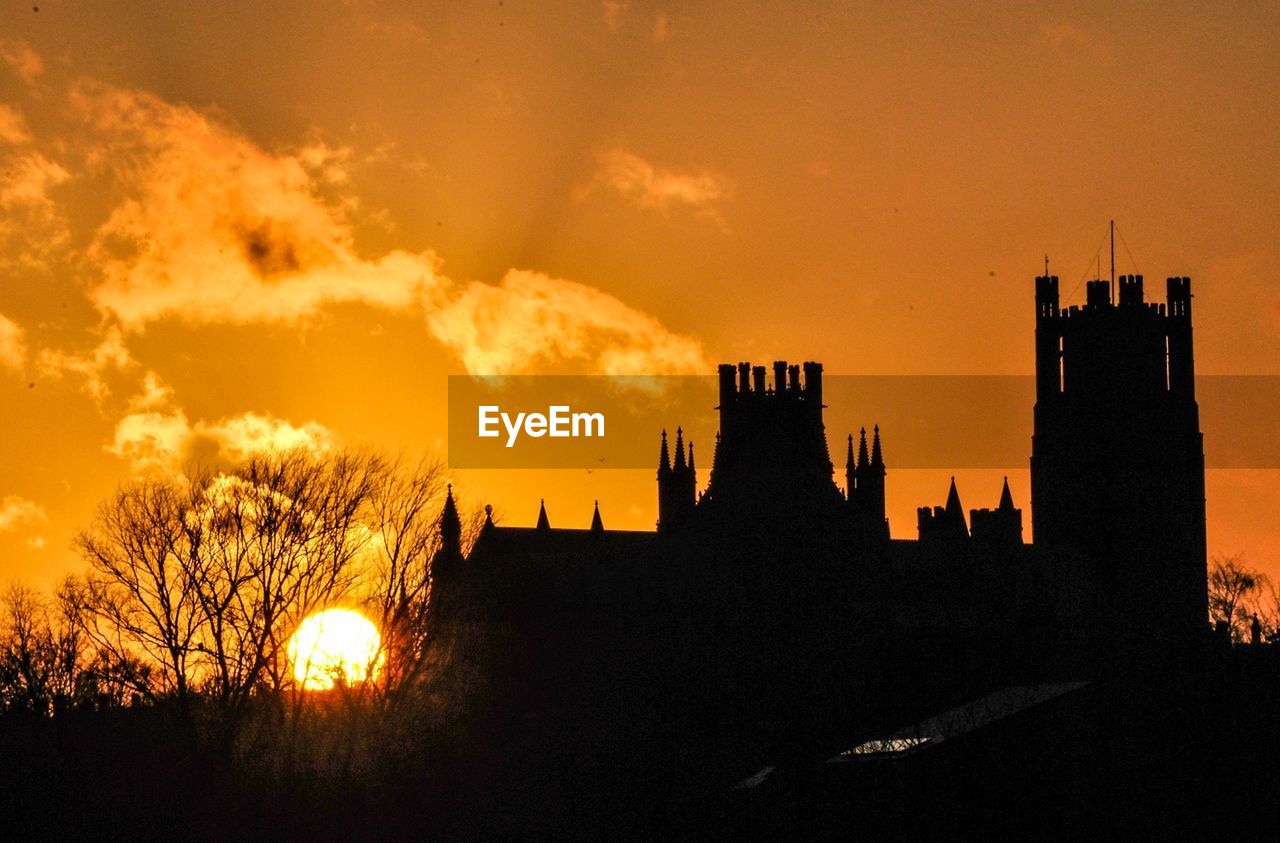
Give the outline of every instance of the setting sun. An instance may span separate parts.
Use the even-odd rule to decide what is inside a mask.
[[[379,631],[374,624],[358,612],[348,609],[335,608],[318,612],[305,618],[289,641],[288,652],[295,680],[308,690],[326,690],[332,688],[340,677],[346,683],[362,682],[372,674],[376,675],[384,658],[380,652],[381,642]]]

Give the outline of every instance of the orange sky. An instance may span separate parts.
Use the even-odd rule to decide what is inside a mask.
[[[719,360],[821,359],[830,373],[1031,373],[1031,281],[1047,252],[1067,292],[1087,273],[1110,217],[1119,221],[1118,272],[1194,277],[1199,372],[1280,374],[1280,252],[1278,248],[1280,9],[1269,4],[948,4],[938,11],[885,4],[655,4],[636,2],[429,4],[401,3],[60,3],[0,4],[0,575],[47,584],[79,566],[69,542],[113,485],[141,473],[170,471],[195,453],[235,456],[265,445],[368,443],[417,453],[442,451],[448,373],[575,372],[709,373]],[[651,527],[656,511],[652,472],[473,472],[457,478],[470,503],[493,502],[512,524],[531,522],[544,495],[554,524],[585,527],[597,497],[609,527]],[[1212,471],[1209,478],[1210,552],[1239,552],[1280,577],[1280,471]],[[915,505],[942,502],[948,471],[892,471],[892,431],[886,431],[893,534],[912,536]],[[994,505],[999,472],[957,472],[966,506]],[[1019,505],[1028,506],[1024,471],[1010,477]],[[856,420],[828,418],[834,443]]]

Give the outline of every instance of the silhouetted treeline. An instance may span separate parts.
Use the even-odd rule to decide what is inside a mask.
[[[264,766],[358,763],[373,741],[396,742],[395,732],[411,717],[449,715],[453,708],[425,702],[448,672],[446,644],[431,642],[431,566],[440,545],[439,515],[446,491],[443,470],[434,462],[411,463],[368,451],[341,451],[318,455],[301,452],[256,456],[227,470],[191,469],[182,476],[143,479],[121,486],[74,541],[87,571],[67,578],[51,596],[14,583],[3,596],[0,647],[0,711],[46,716],[69,711],[154,706],[181,727],[194,746],[229,761],[244,760]],[[381,665],[370,682],[350,682],[338,675],[332,692],[306,692],[296,679],[285,649],[302,618],[333,605],[355,608],[375,623],[382,634],[381,649],[371,660]],[[481,522],[474,514],[464,522],[464,543],[473,537]]]

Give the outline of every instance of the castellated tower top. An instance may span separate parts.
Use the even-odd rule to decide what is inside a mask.
[[[719,369],[719,387],[720,409],[724,410],[734,403],[767,401],[803,402],[822,406],[822,364],[815,362],[806,362],[801,365],[789,364],[785,361],[775,361],[772,365],[773,376],[772,383],[767,383],[767,371],[765,366],[752,366],[748,361],[736,364],[720,364]]]

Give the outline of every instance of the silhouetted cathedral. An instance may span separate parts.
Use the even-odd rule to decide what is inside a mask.
[[[797,683],[818,682],[827,695],[844,686],[929,689],[942,696],[977,683],[1080,675],[1103,669],[1120,652],[1176,652],[1203,639],[1206,626],[1204,459],[1194,388],[1189,279],[1169,278],[1167,304],[1144,303],[1141,276],[1125,276],[1114,304],[1107,281],[1089,282],[1085,306],[1060,309],[1057,277],[1035,279],[1037,385],[1031,463],[1033,544],[1024,543],[1023,515],[1005,482],[994,507],[965,511],[954,478],[942,505],[919,507],[916,539],[891,539],[885,504],[890,431],[863,428],[845,438],[844,493],[837,487],[826,433],[820,363],[719,366],[719,424],[705,489],[700,496],[693,444],[677,426],[673,446],[664,430],[657,441],[657,531],[606,530],[598,503],[588,530],[553,528],[544,504],[533,529],[485,524],[466,560],[459,559],[452,525],[437,586],[447,611],[498,624],[520,642],[528,683],[551,667],[565,646],[609,649],[607,661],[688,661],[688,683],[726,683],[762,707],[792,704]]]

